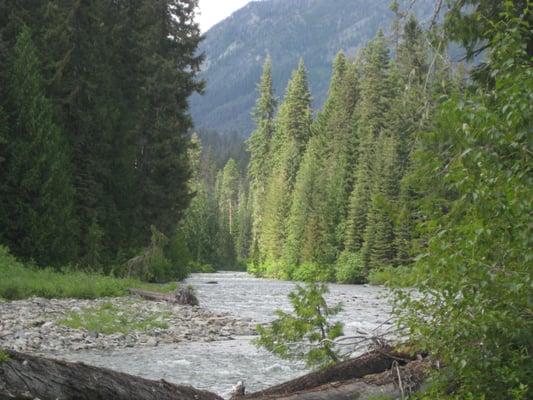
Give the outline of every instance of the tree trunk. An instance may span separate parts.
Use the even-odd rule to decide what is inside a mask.
[[[276,395],[261,397],[262,400],[356,400],[367,400],[378,397],[383,400],[387,399],[391,400],[401,398],[401,392],[393,382],[378,385],[366,382],[360,379],[352,381],[332,383],[315,388],[286,395]]]
[[[359,357],[341,362],[324,369],[303,376],[270,388],[241,397],[238,399],[247,399],[280,398],[299,392],[311,390],[326,384],[333,382],[341,382],[361,378],[365,376],[382,372],[390,369],[394,361],[400,359],[407,361],[410,359],[405,356],[391,353],[391,349],[386,348],[369,352]],[[322,397],[315,397],[319,399]]]
[[[184,305],[198,306],[199,302],[194,292],[191,288],[187,287],[179,287],[175,292],[167,294],[157,292],[147,291],[132,288],[128,289],[130,293],[137,295],[147,300],[156,301],[162,301]]]
[[[173,385],[163,380],[155,381],[137,377],[101,368],[89,366],[82,363],[74,363],[27,355],[12,351],[4,351],[9,357],[8,361],[0,362],[0,400],[27,400],[31,399],[50,400],[101,400],[105,399],[126,400],[223,400],[218,395],[205,391],[198,390],[191,387]]]

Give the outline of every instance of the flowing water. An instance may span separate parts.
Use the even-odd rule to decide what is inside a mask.
[[[227,397],[233,385],[240,381],[244,381],[248,392],[274,385],[306,373],[305,366],[298,362],[285,361],[257,348],[251,343],[252,337],[237,337],[232,340],[203,343],[186,343],[148,348],[123,349],[114,351],[85,351],[64,355],[67,359],[109,368],[152,379],[160,379],[179,384],[188,384],[198,388],[213,391]],[[245,273],[233,273],[195,274],[186,282],[195,287],[202,307],[218,312],[225,312],[241,319],[248,319],[258,323],[268,322],[275,318],[275,309],[290,310],[287,295],[295,285],[290,282],[256,279]],[[354,335],[361,331],[368,332],[380,327],[389,326],[391,309],[387,301],[388,291],[384,288],[362,285],[330,285],[330,292],[327,297],[328,304],[343,303],[345,309],[337,316],[345,323],[345,335]]]

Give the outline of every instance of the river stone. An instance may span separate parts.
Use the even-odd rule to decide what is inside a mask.
[[[204,341],[227,340],[229,336],[249,335],[254,333],[254,327],[252,323],[240,322],[222,312],[214,313],[197,306],[183,306],[161,302],[146,301],[133,297],[86,300],[67,299],[53,300],[38,298],[0,303],[0,347],[48,355],[56,355],[70,351],[80,351],[92,348],[106,350],[144,346],[149,347],[186,341]],[[155,321],[168,325],[167,329],[155,328],[144,332],[116,333],[108,335],[82,329],[74,329],[62,326],[60,321],[66,318],[73,312],[79,313],[88,308],[99,308],[105,303],[110,303],[125,315],[132,315],[139,319],[159,314]]]

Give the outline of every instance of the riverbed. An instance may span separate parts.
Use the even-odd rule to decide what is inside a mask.
[[[188,384],[201,389],[207,389],[228,397],[232,387],[239,381],[244,381],[248,391],[258,390],[304,374],[308,371],[302,363],[282,360],[254,346],[252,336],[235,336],[231,340],[181,343],[154,347],[131,348],[108,351],[83,351],[64,354],[65,359],[80,361],[125,372],[152,379],[160,379],[179,384]],[[238,319],[264,324],[274,319],[276,309],[290,310],[287,294],[295,287],[293,282],[258,279],[244,273],[227,273],[195,274],[185,282],[195,288],[202,307],[216,313],[226,313]],[[389,293],[385,288],[362,285],[331,285],[327,299],[329,304],[342,302],[345,308],[338,317],[345,322],[345,334],[351,335],[361,331],[367,332],[379,327],[387,327],[390,323],[391,308],[387,300]]]
[[[133,304],[145,312],[150,312],[151,308],[161,311],[161,307],[170,307],[167,312],[174,312],[172,328],[147,338],[132,335],[130,344],[119,338],[116,346],[110,345],[110,337],[91,338],[90,333],[66,332],[63,336],[71,341],[78,335],[80,340],[65,347],[65,340],[61,339],[61,351],[49,352],[51,356],[112,369],[151,379],[161,379],[178,384],[185,384],[215,392],[228,398],[233,385],[240,381],[244,382],[248,392],[259,390],[304,374],[308,371],[301,362],[282,360],[253,345],[252,326],[273,321],[277,309],[291,311],[287,295],[296,286],[292,282],[258,279],[240,271],[210,274],[193,274],[185,283],[194,287],[200,302],[200,307],[184,310],[164,304],[159,305],[137,299]],[[388,302],[390,292],[384,288],[365,285],[332,285],[327,298],[328,304],[343,303],[344,309],[337,317],[345,323],[345,335],[360,335],[377,329],[384,330],[391,327],[391,307]],[[32,307],[51,308],[55,301],[39,304],[45,300],[34,299],[17,305],[24,312],[34,315],[35,311]],[[47,355],[43,348],[54,348],[48,343],[39,342],[36,352]],[[74,300],[67,300],[76,308],[84,305]],[[131,299],[115,299],[117,303],[134,301]],[[35,337],[47,338],[42,333],[43,325],[38,328],[41,333]],[[53,332],[57,333],[57,326],[53,325]],[[61,311],[65,305],[56,305]],[[99,346],[100,340],[104,343],[104,347]]]

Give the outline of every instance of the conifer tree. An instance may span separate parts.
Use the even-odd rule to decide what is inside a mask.
[[[229,159],[222,171],[218,197],[221,219],[221,223],[226,226],[230,235],[236,235],[238,231],[238,216],[239,194],[240,178],[236,163],[234,159]]]
[[[43,78],[40,73],[40,62],[29,29],[24,26],[18,36],[9,65],[9,81],[8,96],[12,120],[12,129],[9,136],[6,181],[3,186],[4,215],[10,222],[2,225],[3,236],[15,254],[28,258],[33,258],[43,265],[59,262],[64,262],[76,255],[76,223],[73,206],[73,191],[71,173],[70,149],[61,130],[54,121],[52,107],[45,95]]]
[[[311,133],[310,129],[312,120],[311,105],[311,96],[309,91],[305,66],[302,60],[293,75],[288,85],[285,98],[276,120],[276,130],[272,142],[273,166],[265,201],[265,212],[264,233],[261,244],[263,254],[269,259],[276,260],[281,257],[286,236],[286,226],[291,206],[292,193],[303,154]]]
[[[399,188],[399,182],[396,141],[393,136],[380,138],[379,147],[377,156],[374,187],[373,185],[371,202],[369,207],[368,220],[364,236],[364,244],[361,251],[364,264],[369,269],[392,264],[395,259],[394,222],[394,210]]]
[[[141,67],[143,71],[143,93],[144,97],[141,146],[138,155],[138,168],[140,175],[141,207],[139,211],[145,221],[150,221],[164,233],[168,233],[180,219],[191,198],[187,185],[190,171],[187,162],[187,150],[188,146],[187,131],[193,125],[188,111],[187,97],[195,91],[200,91],[203,85],[194,79],[201,65],[202,57],[195,55],[200,36],[198,25],[192,22],[198,0],[179,1],[175,0],[144,0],[139,11],[146,30],[141,36],[142,54]]]
[[[189,151],[189,161],[192,171],[192,176],[189,183],[191,190],[195,195],[186,211],[183,219],[180,223],[178,228],[184,239],[193,261],[201,265],[218,266],[216,240],[218,233],[218,205],[213,192],[206,178],[202,173],[209,161],[205,160],[201,160],[202,146],[197,133],[192,136],[191,143],[191,147]]]
[[[309,143],[297,177],[289,222],[288,238],[285,252],[285,259],[288,264],[297,264],[301,262],[315,262],[325,267],[336,259],[338,245],[336,239],[337,227],[344,215],[343,193],[347,172],[343,167],[347,167],[348,139],[352,132],[351,117],[354,105],[353,96],[353,86],[348,83],[347,71],[349,67],[345,56],[341,51],[334,61],[332,78],[327,100],[323,110],[318,116],[312,127],[313,136]]]
[[[246,189],[245,183],[241,183],[239,190],[239,199],[237,219],[237,226],[238,230],[235,235],[236,249],[237,256],[240,261],[244,261],[248,259],[250,252],[252,228],[251,224],[252,220],[252,216],[250,208],[249,193]]]
[[[270,56],[268,56],[264,64],[262,77],[258,89],[259,96],[254,111],[254,118],[256,125],[256,130],[252,133],[248,143],[248,149],[250,153],[250,160],[248,170],[248,175],[250,183],[250,196],[251,202],[250,207],[253,221],[252,236],[253,243],[252,248],[258,248],[257,244],[260,239],[262,223],[263,223],[263,208],[268,179],[270,175],[271,164],[270,159],[271,155],[270,148],[272,137],[274,133],[274,119],[277,106],[277,101],[273,93],[272,66]]]
[[[357,113],[357,135],[359,139],[358,162],[355,174],[355,185],[350,200],[347,221],[345,247],[350,251],[357,251],[362,247],[364,234],[367,224],[367,215],[371,200],[372,184],[374,180],[374,166],[376,147],[380,134],[386,126],[387,114],[390,108],[390,82],[388,78],[389,55],[385,38],[381,30],[377,36],[365,49],[361,65],[362,75],[360,86],[360,100]]]

